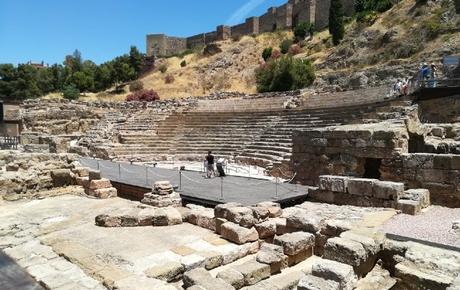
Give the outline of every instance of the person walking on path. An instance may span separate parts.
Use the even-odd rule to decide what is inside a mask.
[[[213,156],[211,151],[208,151],[208,155],[206,156],[207,168],[207,178],[211,178],[214,174],[215,176],[214,167],[214,156]]]

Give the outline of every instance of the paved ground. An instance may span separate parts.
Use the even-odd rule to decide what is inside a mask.
[[[388,233],[425,241],[448,245],[460,248],[460,233],[452,231],[452,225],[453,221],[460,220],[460,208],[449,208],[437,206],[431,206],[420,215],[416,216],[401,214],[396,215],[382,226],[381,230]]]
[[[239,246],[222,239],[212,231],[186,223],[180,225],[167,227],[111,228],[96,227],[94,220],[97,215],[122,210],[127,210],[137,207],[139,203],[117,198],[102,200],[93,199],[81,196],[65,195],[46,199],[9,202],[2,203],[0,213],[0,249],[16,260],[20,266],[36,279],[51,289],[106,289],[101,284],[125,283],[132,284],[135,280],[150,286],[149,290],[165,284],[159,280],[147,278],[143,272],[148,268],[174,261],[190,265],[204,260],[207,255],[219,253],[226,257],[237,255],[243,256],[248,249],[245,245]],[[0,282],[0,289],[23,289],[17,288],[2,287]]]
[[[197,198],[221,202],[239,202],[245,205],[250,205],[265,201],[279,201],[293,199],[307,195],[307,187],[299,185],[283,183],[278,183],[267,180],[263,180],[252,178],[229,176],[222,178],[217,177],[210,179],[204,178],[203,173],[190,171],[184,171],[180,172],[176,170],[160,168],[149,167],[124,163],[117,163],[109,161],[97,161],[93,159],[87,159],[83,158],[79,161],[84,165],[95,169],[99,168],[103,176],[110,179],[110,180],[137,186],[150,188],[155,181],[168,180],[173,184],[179,186],[179,192],[184,195]]]
[[[25,272],[17,263],[4,253],[0,249],[0,289],[10,289],[33,290],[43,290],[44,288],[42,287]]]

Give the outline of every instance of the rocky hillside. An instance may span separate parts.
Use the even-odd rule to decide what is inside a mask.
[[[351,18],[347,25],[345,38],[340,45],[334,47],[328,31],[317,32],[313,38],[306,41],[298,57],[311,59],[315,65],[317,73],[315,89],[342,90],[357,87],[375,86],[393,82],[398,78],[407,77],[414,74],[421,62],[435,62],[439,64],[443,55],[460,54],[460,15],[455,12],[454,0],[429,0],[424,4],[417,4],[415,0],[402,0],[386,13],[372,15],[364,21],[357,21]],[[218,43],[220,52],[206,57],[201,50],[182,56],[158,60],[157,70],[141,78],[144,88],[156,90],[162,99],[190,96],[199,96],[221,91],[233,91],[252,93],[256,92],[254,70],[262,61],[261,56],[263,49],[269,46],[278,47],[283,40],[292,38],[292,32],[277,32],[264,34],[254,37],[244,37],[239,40],[231,40]],[[126,96],[127,92],[115,97],[121,100]],[[113,98],[113,95],[102,94],[103,96]]]

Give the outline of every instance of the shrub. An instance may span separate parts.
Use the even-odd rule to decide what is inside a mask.
[[[460,14],[460,0],[455,0],[454,3],[455,3],[455,7],[457,14]]]
[[[289,49],[293,43],[293,41],[289,39],[286,39],[282,41],[280,45],[280,50],[282,54],[285,54],[289,52]]]
[[[302,52],[302,49],[299,44],[296,44],[292,45],[289,49],[289,54],[294,56],[295,55],[296,55]]]
[[[165,73],[166,72],[168,68],[166,64],[163,64],[159,66],[159,70],[161,73]]]
[[[152,90],[144,90],[138,91],[134,93],[129,95],[126,97],[126,101],[131,102],[135,101],[142,102],[152,102],[156,101],[160,99],[159,95],[155,91],[151,89]]]
[[[262,53],[262,58],[265,60],[263,61],[268,61],[269,59],[272,55],[273,48],[272,47],[268,47],[264,49]]]
[[[73,84],[71,85],[65,86],[62,92],[64,98],[70,100],[77,100],[80,96],[80,92]]]
[[[175,80],[175,79],[173,75],[167,75],[165,78],[165,84],[170,84],[174,82]]]
[[[183,60],[180,64],[181,67],[186,67],[187,63],[186,60]]]
[[[264,66],[259,67],[255,72],[256,76],[257,89],[259,92],[282,91],[292,90],[304,88],[312,84],[315,78],[314,69],[310,61],[306,60],[292,58],[292,56],[287,55],[277,59],[271,60]]]
[[[294,35],[297,41],[298,40],[304,40],[307,35],[308,34],[312,35],[314,30],[313,25],[308,22],[300,22],[294,29]]]
[[[140,81],[134,81],[130,83],[129,87],[129,91],[132,92],[139,91],[143,89],[144,87],[143,88],[143,83]]]
[[[357,13],[356,18],[358,22],[363,23],[369,26],[373,24],[377,20],[378,16],[377,12],[373,11],[365,11]]]

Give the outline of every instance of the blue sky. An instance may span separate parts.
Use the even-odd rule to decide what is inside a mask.
[[[242,22],[247,17],[263,14],[269,7],[282,5],[286,0],[72,0],[0,0],[0,63],[23,63],[30,60],[38,62],[42,60],[46,63],[61,63],[66,55],[71,53],[76,49],[80,50],[84,59],[89,59],[99,63],[106,61],[129,51],[130,45],[136,45],[141,51],[145,51],[145,35],[149,33],[163,33],[179,36],[186,36],[214,30],[218,24],[234,24]]]

